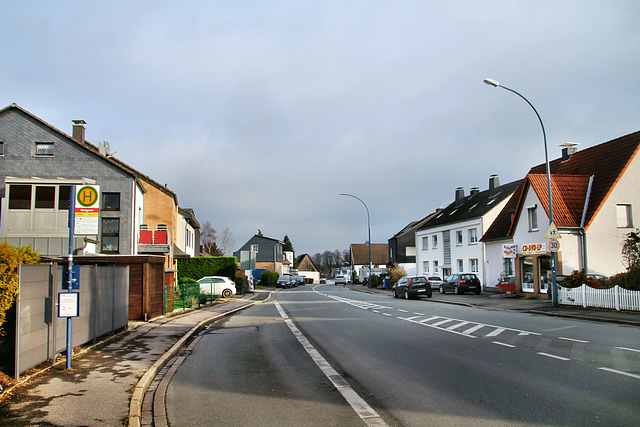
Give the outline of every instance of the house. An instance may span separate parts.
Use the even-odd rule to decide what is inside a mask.
[[[233,254],[240,261],[240,269],[244,270],[265,269],[269,271],[276,272],[281,275],[285,272],[285,259],[283,253],[283,242],[275,239],[259,235],[254,235],[242,246]]]
[[[425,222],[415,233],[416,259],[417,274],[424,275],[435,275],[443,278],[453,273],[463,272],[476,273],[484,286],[488,283],[484,267],[485,263],[485,250],[480,240],[484,233],[498,215],[521,181],[512,182],[501,186],[497,174],[489,177],[489,190],[481,191],[476,187],[472,188],[469,195],[465,196],[463,188],[456,188],[454,202],[443,209],[439,210]]]
[[[305,277],[305,278],[313,280],[313,283],[319,283],[320,277],[320,272],[316,265],[308,254],[304,254],[296,257],[296,265],[298,270],[298,274]]]
[[[366,244],[350,244],[350,257],[351,271],[355,271],[358,276],[361,280],[369,276],[369,244],[365,243]],[[389,257],[388,244],[375,244],[371,243],[371,265],[373,270],[373,274],[381,274],[387,267],[389,263]]]
[[[412,275],[416,274],[416,259],[415,236],[416,230],[420,228],[431,218],[438,213],[434,212],[421,220],[417,221],[413,221],[388,240],[389,254],[389,263],[393,265],[397,265],[403,268],[408,275]]]
[[[633,206],[640,203],[640,160],[637,155],[640,144],[640,132],[636,132],[581,151],[576,150],[575,144],[565,144],[561,157],[550,162],[553,216],[555,225],[560,234],[556,268],[557,275],[569,275],[575,270],[585,269],[588,273],[609,276],[625,271],[626,266],[621,255],[622,244],[626,235],[640,222],[640,213],[634,211]],[[548,190],[545,163],[532,168],[482,239],[486,247],[488,276],[492,283],[505,276],[514,276],[518,291],[533,295],[546,294],[551,278],[551,254],[548,246],[549,212]]]

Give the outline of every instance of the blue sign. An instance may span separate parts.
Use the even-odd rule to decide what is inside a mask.
[[[80,265],[73,264],[72,267],[72,290],[79,290],[80,274]],[[68,275],[69,271],[68,266],[64,266],[62,270],[62,290],[68,290]]]

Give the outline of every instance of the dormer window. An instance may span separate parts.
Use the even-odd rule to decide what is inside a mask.
[[[36,156],[41,156],[52,157],[54,154],[54,143],[52,142],[36,142],[36,150],[35,152]]]

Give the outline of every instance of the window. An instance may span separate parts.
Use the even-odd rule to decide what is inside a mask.
[[[252,244],[251,247],[251,252],[259,253],[258,252],[259,245],[257,244]]]
[[[433,235],[432,238],[432,248],[435,249],[438,247],[438,237],[437,235]]]
[[[104,192],[102,195],[102,209],[111,211],[120,210],[120,193]]]
[[[35,209],[55,209],[55,187],[51,186],[36,186],[35,199]]]
[[[439,269],[438,262],[439,261],[435,260],[433,262],[433,272],[434,274],[438,274],[439,273]]]
[[[509,276],[514,275],[514,259],[512,258],[503,258],[503,271],[504,275]]]
[[[68,210],[69,208],[70,200],[70,196],[71,186],[61,186],[59,187],[58,196],[58,209],[61,210]]]
[[[475,244],[478,242],[477,229],[474,228],[469,230],[469,244]]]
[[[429,261],[424,261],[423,264],[423,272],[425,273],[429,273]]]
[[[102,252],[119,252],[119,218],[102,218]]]
[[[528,219],[529,231],[537,231],[538,229],[537,214],[537,205],[527,209],[528,215]]]
[[[457,231],[456,234],[456,244],[459,246],[463,244],[463,235],[462,231]]]
[[[470,259],[470,268],[471,272],[477,273],[479,270],[478,259]]]
[[[422,250],[427,250],[429,249],[428,238],[429,237],[422,237]]]
[[[4,156],[4,142],[2,141],[0,141],[0,156]]]
[[[632,210],[630,204],[616,204],[617,228],[628,228],[633,227]]]
[[[9,190],[9,204],[7,208],[17,210],[31,210],[31,201],[32,185],[10,185]]]
[[[464,266],[463,261],[462,259],[458,259],[457,262],[457,268],[460,273],[464,271]]]
[[[36,156],[53,156],[54,154],[54,143],[52,142],[36,142]]]

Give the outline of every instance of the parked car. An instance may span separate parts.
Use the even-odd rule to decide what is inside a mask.
[[[403,297],[407,299],[414,297],[423,296],[432,297],[432,292],[431,287],[427,279],[423,276],[403,276],[394,285],[392,290],[394,298]]]
[[[435,289],[439,289],[439,285],[441,284],[442,280],[442,278],[438,276],[422,276],[425,277],[430,284],[432,290]]]
[[[291,288],[295,286],[297,286],[294,276],[288,275],[289,274],[284,274],[279,277],[276,283],[276,287],[279,288]]]
[[[345,285],[347,284],[347,281],[344,275],[336,275],[334,280],[334,284],[336,285],[340,284]]]
[[[295,276],[296,281],[298,286],[304,286],[305,284],[305,277],[303,276]]]
[[[324,278],[320,278],[320,279],[319,283],[322,284],[326,284],[326,279]]]
[[[476,274],[470,273],[461,273],[457,274],[453,274],[445,278],[439,286],[439,291],[443,294],[448,291],[454,291],[452,292],[457,295],[467,292],[475,292],[476,295],[481,293],[481,284],[479,279]]]
[[[197,281],[200,287],[200,292],[205,294],[214,295],[220,295],[225,298],[229,297],[236,294],[236,287],[234,282],[228,278],[223,276],[205,276]]]

